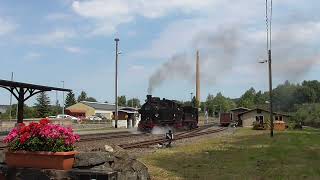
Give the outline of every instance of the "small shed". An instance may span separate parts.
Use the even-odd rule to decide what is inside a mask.
[[[137,127],[138,123],[140,119],[140,116],[138,112],[138,109],[129,107],[124,107],[126,108],[120,108],[122,109],[118,110],[118,127],[124,127],[126,128]],[[115,116],[115,111],[113,111],[113,120],[112,125],[115,126],[114,118]]]
[[[238,117],[239,121],[238,124],[242,124],[243,127],[252,127],[254,122],[257,122],[261,124],[265,124],[269,129],[270,125],[270,111],[258,108],[257,108],[239,114]],[[274,121],[281,121],[288,122],[290,116],[285,114],[274,112],[273,115]]]

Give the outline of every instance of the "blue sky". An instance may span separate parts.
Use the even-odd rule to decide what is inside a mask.
[[[267,65],[257,64],[257,60],[266,58],[265,37],[264,1],[240,0],[236,1],[226,0],[163,0],[159,1],[145,0],[85,0],[81,1],[67,0],[29,0],[25,2],[14,0],[7,1],[0,0],[0,79],[10,79],[11,72],[15,72],[15,80],[51,86],[62,86],[63,79],[67,88],[73,89],[76,95],[83,90],[100,101],[114,102],[114,38],[119,36],[121,53],[119,64],[119,95],[125,95],[129,98],[137,97],[144,101],[149,84],[149,78],[156,72],[160,72],[163,80],[154,88],[153,95],[181,100],[189,100],[190,92],[194,92],[194,62],[196,49],[200,50],[201,64],[201,97],[203,101],[209,93],[214,94],[221,92],[228,97],[238,97],[251,87],[261,90],[267,90]],[[319,50],[320,18],[318,9],[320,2],[315,0],[304,1],[296,0],[279,0],[274,2],[273,35],[273,41],[274,85],[288,79],[293,82],[299,82],[304,79],[319,79]],[[162,71],[163,64],[173,59],[176,55],[184,57],[180,61],[191,69],[182,69],[178,67],[177,71]],[[10,94],[3,89],[0,93],[0,104],[8,104]],[[52,102],[55,100],[55,92],[49,92]],[[33,104],[33,98],[27,104]],[[60,103],[62,95],[59,92]]]

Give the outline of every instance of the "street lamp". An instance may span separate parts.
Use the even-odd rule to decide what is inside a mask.
[[[63,102],[62,111],[63,116],[64,114],[65,105],[65,101],[64,90],[63,92],[63,99],[62,104]],[[60,81],[62,82],[62,86],[64,89],[64,81]]]
[[[191,102],[192,104],[193,97],[193,93],[191,91],[190,95],[191,93]]]
[[[115,38],[114,40],[116,43],[116,55],[115,70],[115,128],[117,128],[118,114],[118,56],[121,52],[119,54],[118,49],[118,44],[120,40],[119,38]]]

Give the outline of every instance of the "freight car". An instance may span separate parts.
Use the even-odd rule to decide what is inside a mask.
[[[231,124],[232,120],[232,114],[230,113],[220,113],[219,117],[221,126],[229,126]]]
[[[149,131],[156,127],[169,127],[175,129],[190,129],[197,128],[198,122],[198,109],[194,107],[190,106],[184,106],[179,103],[175,101],[163,98],[162,100],[158,97],[152,97],[151,95],[147,95],[147,99],[139,111],[141,115],[141,120],[138,125],[138,129],[141,131]]]

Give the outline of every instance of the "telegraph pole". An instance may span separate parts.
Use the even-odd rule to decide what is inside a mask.
[[[118,49],[118,44],[120,40],[118,39],[120,38],[116,38],[114,39],[116,43],[116,55],[115,70],[115,128],[117,128],[118,116],[118,54],[119,56]]]
[[[269,74],[269,96],[270,104],[269,102],[270,108],[270,136],[273,137],[273,130],[274,126],[273,119],[273,103],[272,98],[273,100],[272,85],[272,73],[271,56],[271,49],[269,49],[268,54],[268,58]]]

